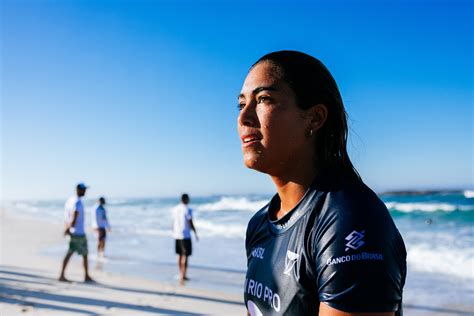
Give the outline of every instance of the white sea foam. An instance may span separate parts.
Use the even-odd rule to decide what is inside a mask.
[[[111,199],[107,199],[107,204],[112,205],[119,205],[128,204],[130,201],[128,199],[112,198]]]
[[[246,225],[240,224],[219,224],[214,222],[203,220],[196,220],[196,227],[198,230],[200,236],[209,237],[214,237],[235,238],[244,238],[246,230]]]
[[[474,190],[465,190],[463,193],[465,198],[474,198]]]
[[[20,202],[15,202],[13,205],[14,208],[27,212],[32,213],[39,213],[40,209],[39,207],[32,205],[32,203]]]
[[[389,210],[394,210],[402,212],[409,213],[417,211],[426,212],[434,212],[438,211],[451,212],[458,210],[465,211],[474,211],[474,205],[457,205],[445,203],[405,203],[391,202],[387,202],[386,205]]]
[[[12,202],[6,205],[7,209],[15,214],[15,216],[19,216],[25,218],[38,218],[51,220],[53,222],[63,222],[63,205],[58,206],[57,203],[45,203],[41,204],[36,201],[15,201],[17,202]]]
[[[145,228],[141,228],[136,231],[143,235],[156,236],[170,237],[173,235],[171,230],[169,229],[161,229]]]
[[[202,204],[197,206],[195,210],[202,211],[207,211],[211,212],[220,211],[245,211],[256,212],[268,203],[268,200],[262,200],[252,201],[247,198],[243,197],[221,197],[221,199],[215,202]]]
[[[474,258],[473,251],[469,249],[463,249],[443,246],[433,248],[432,245],[424,244],[417,244],[407,248],[407,260],[410,268],[419,271],[456,276],[465,279],[474,279]]]
[[[245,238],[246,225],[233,223],[226,224],[218,223],[213,221],[201,219],[195,219],[194,222],[199,236],[205,238],[209,237],[230,238]],[[160,227],[161,225],[144,225],[141,222],[141,225],[136,225],[125,227],[121,227],[115,230],[125,235],[131,233],[143,236],[143,237],[148,236],[171,237],[173,236],[172,230],[167,227]]]

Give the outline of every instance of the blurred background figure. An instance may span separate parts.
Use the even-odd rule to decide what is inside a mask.
[[[105,258],[105,245],[106,241],[107,231],[111,232],[111,227],[108,220],[105,207],[106,201],[104,197],[100,197],[97,202],[94,206],[93,210],[94,210],[92,218],[92,227],[97,233],[98,240],[97,247],[98,259]]]
[[[70,235],[69,247],[68,251],[64,259],[60,276],[58,281],[69,282],[65,277],[65,270],[70,259],[74,252],[77,252],[78,254],[83,256],[83,263],[85,274],[84,282],[93,282],[93,281],[88,272],[88,251],[87,240],[84,228],[84,217],[85,219],[84,208],[82,198],[85,195],[87,187],[84,183],[79,183],[76,187],[76,194],[69,198],[65,204],[65,228],[64,235]]]
[[[197,233],[192,220],[192,209],[188,207],[190,200],[188,194],[183,194],[181,197],[181,203],[172,209],[173,235],[175,239],[175,250],[178,257],[179,276],[180,284],[184,285],[184,281],[188,281],[187,274],[188,258],[192,253],[191,230],[193,231],[197,241],[198,239]]]

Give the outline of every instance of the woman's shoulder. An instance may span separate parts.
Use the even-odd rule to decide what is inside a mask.
[[[333,191],[329,191],[326,197],[326,205],[331,209],[335,211],[356,212],[360,215],[366,212],[371,213],[375,211],[383,212],[388,211],[384,203],[373,190],[361,181],[349,180],[343,183],[339,189]]]
[[[362,229],[372,227],[378,230],[382,227],[394,227],[393,220],[384,202],[378,197],[376,193],[367,186],[361,181],[351,181],[344,184],[336,190],[325,192],[324,197],[324,201],[319,202],[320,207],[317,211],[317,216],[318,220],[314,223],[316,228],[332,227],[340,231],[351,230],[355,227]]]
[[[314,263],[315,270],[313,274],[318,276],[320,301],[340,310],[354,311],[361,310],[395,310],[398,306],[406,273],[406,252],[403,240],[396,227],[384,203],[371,189],[361,182],[352,182],[342,186],[337,190],[328,192],[319,216],[311,230],[307,243],[308,256]]]
[[[347,184],[334,191],[327,192],[324,203],[311,227],[310,242],[314,244],[315,248],[322,252],[327,252],[334,256],[341,256],[364,245],[361,249],[367,252],[380,253],[388,256],[391,251],[396,248],[402,253],[404,248],[403,240],[384,202],[367,186],[363,182]]]

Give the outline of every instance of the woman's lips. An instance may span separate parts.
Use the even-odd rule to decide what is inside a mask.
[[[246,134],[241,137],[242,145],[242,147],[246,147],[251,146],[255,144],[260,142],[261,139],[262,138],[255,134]]]

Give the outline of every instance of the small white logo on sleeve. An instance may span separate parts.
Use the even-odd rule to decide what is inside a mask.
[[[265,250],[265,248],[259,247],[253,247],[251,251],[251,256],[255,258],[262,259],[263,259],[263,255]]]
[[[345,245],[346,245],[345,251],[349,251],[347,250],[352,249],[356,250],[366,243],[363,241],[365,230],[361,232],[356,232],[358,231],[354,230],[344,239],[348,241]]]
[[[293,268],[299,257],[300,256],[296,253],[289,250],[287,250],[287,254],[285,260],[285,267],[284,274],[289,275],[290,275],[290,273]]]

